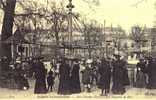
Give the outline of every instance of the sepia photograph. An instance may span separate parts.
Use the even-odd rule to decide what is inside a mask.
[[[96,99],[109,99],[114,100],[118,99],[122,100],[135,99],[156,99],[156,0],[0,0],[0,100],[15,100],[20,99],[35,100],[39,99],[41,100],[46,99],[50,100],[65,99]]]

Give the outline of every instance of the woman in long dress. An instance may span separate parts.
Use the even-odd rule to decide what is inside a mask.
[[[146,78],[145,71],[146,65],[143,59],[140,59],[140,61],[136,66],[137,71],[136,76],[136,87],[139,88],[145,88],[146,86]]]
[[[71,72],[71,92],[74,93],[80,93],[81,92],[80,81],[79,73],[80,67],[78,62],[76,59],[74,66],[73,64],[73,68]]]
[[[115,94],[124,94],[126,92],[125,89],[125,80],[126,82],[125,77],[125,71],[124,66],[125,66],[123,62],[120,58],[120,57],[121,56],[117,57],[117,60],[113,62],[113,74],[112,72],[113,81],[112,92]]]
[[[47,93],[46,82],[46,75],[47,71],[44,66],[44,64],[40,61],[38,59],[38,62],[36,62],[35,67],[35,75],[36,81],[35,86],[34,93],[38,94],[43,93]]]
[[[69,63],[68,65],[65,59],[63,59],[61,64],[59,68],[59,85],[58,94],[65,95],[70,94],[70,68]]]
[[[147,68],[148,82],[148,87],[146,88],[151,89],[156,89],[156,59],[154,58],[150,60]]]

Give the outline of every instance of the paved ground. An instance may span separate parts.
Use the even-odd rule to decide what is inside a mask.
[[[0,99],[30,99],[28,100],[33,99],[33,100],[38,99],[56,99],[60,98],[67,99],[75,98],[80,99],[78,98],[93,99],[101,99],[105,98],[110,99],[134,99],[141,98],[139,99],[145,98],[147,99],[156,98],[156,90],[139,89],[130,87],[127,87],[126,93],[125,94],[121,96],[122,95],[113,95],[111,92],[110,95],[106,97],[107,96],[100,96],[100,90],[95,87],[93,88],[91,93],[88,93],[84,91],[83,92],[79,94],[75,94],[71,95],[63,96],[57,94],[57,88],[55,88],[59,86],[55,86],[54,92],[50,92],[46,94],[42,94],[38,95],[33,93],[34,85],[34,80],[29,80],[29,83],[31,83],[30,89],[25,91],[19,90],[8,89],[4,88],[0,88]],[[56,83],[58,83],[57,81]]]

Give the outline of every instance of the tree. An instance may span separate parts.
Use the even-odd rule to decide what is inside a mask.
[[[59,52],[60,39],[59,35],[60,37],[60,32],[61,32],[63,28],[63,24],[67,19],[67,13],[66,13],[64,8],[63,5],[64,4],[62,4],[60,9],[59,9],[55,7],[54,6],[53,13],[52,20],[51,20],[53,24],[52,29],[53,29],[55,33],[54,34],[56,41],[56,46],[55,53],[56,55],[54,56],[58,56]]]
[[[138,51],[139,49],[138,53],[139,51],[139,55],[142,51],[142,48],[145,42],[147,42],[145,35],[145,28],[143,28],[137,25],[138,26],[133,26],[132,29],[132,33],[131,31],[130,38],[135,42],[137,49]]]
[[[47,35],[47,38],[54,38],[56,42],[55,52],[56,56],[59,54],[59,49],[61,34],[59,33],[66,31],[67,31],[67,14],[64,7],[65,7],[61,1],[59,6],[57,6],[55,2],[52,2],[50,5],[50,9],[45,8],[49,5],[46,5],[46,7],[42,6],[42,7],[37,5],[36,2],[30,2],[29,4],[28,2],[26,6],[26,3],[20,3],[20,4],[24,10],[25,11],[24,14],[16,14],[20,17],[16,17],[20,19],[17,20],[17,26],[21,26],[21,21],[18,21],[19,20],[23,20],[20,18],[21,16],[30,21],[26,22],[33,23],[33,27],[34,27],[36,31],[34,35],[36,35],[36,37],[40,35],[41,38],[44,38],[41,36],[46,35]],[[41,33],[37,35],[36,33]],[[38,38],[34,39],[37,40],[37,39]],[[46,32],[43,32],[44,31]],[[35,41],[34,42],[35,44]]]
[[[16,4],[16,0],[0,0],[0,8],[3,10],[4,14],[2,26],[1,37],[1,45],[0,50],[1,48],[1,52],[0,56],[3,57],[5,56],[5,59],[7,56],[7,58],[6,62],[0,62],[0,77],[3,76],[4,75],[5,77],[5,74],[8,78],[7,72],[9,71],[9,64],[11,60],[11,44],[5,44],[4,41],[8,39],[11,35],[12,37],[13,29],[14,16]],[[4,87],[8,87],[7,86],[6,80],[5,82],[0,78],[0,85],[2,86],[3,83]],[[10,84],[12,83],[7,83]]]
[[[93,50],[92,48],[96,46],[100,46],[98,45],[102,44],[101,36],[100,32],[101,34],[102,32],[99,26],[98,25],[97,21],[95,20],[91,20],[90,23],[85,23],[87,22],[83,21],[82,22],[84,28],[83,32],[84,30],[84,40],[85,44],[89,45],[88,46],[88,50],[89,56],[91,59],[91,54]]]
[[[30,1],[24,0],[26,1],[18,1],[19,4],[22,8],[23,13],[18,13],[17,14],[18,10],[15,15],[15,12],[14,14],[15,19],[14,24],[18,27],[22,27],[26,30],[25,31],[31,30],[35,30],[34,38],[36,38],[36,39],[32,39],[35,41],[33,41],[35,44],[37,39],[37,37],[39,38],[43,36],[40,34],[44,34],[46,33],[49,36],[47,37],[51,36],[55,38],[56,42],[56,56],[58,53],[58,48],[60,41],[60,36],[62,31],[68,31],[66,30],[67,26],[67,14],[65,10],[63,0],[61,1],[59,6],[56,5],[54,1],[51,1],[51,2],[48,0],[46,6],[41,5],[43,4],[38,5],[37,1]],[[90,5],[99,5],[99,0],[91,0],[93,1],[83,0],[86,1]],[[43,29],[45,28],[43,24],[44,21],[47,21],[47,26],[49,26],[48,29]],[[5,5],[6,2],[4,2],[5,0],[0,0],[2,6],[0,6],[1,8],[4,4]],[[48,8],[48,4],[49,6],[51,8]],[[45,31],[45,30],[49,30],[47,31],[45,33]],[[94,37],[95,41],[97,40]],[[42,31],[40,30],[44,30],[44,33],[43,31]],[[8,1],[10,1],[11,0],[6,0]],[[17,0],[12,0],[15,1]],[[75,16],[74,13],[73,15]],[[33,26],[32,24],[33,22]],[[34,28],[36,29],[33,29]]]
[[[135,1],[137,2],[132,5],[132,6],[136,7],[140,4],[148,0],[138,0],[140,1]]]
[[[86,3],[87,3],[89,8],[93,10],[92,11],[96,12],[95,8],[92,7],[95,6],[99,6],[100,4],[100,0],[82,0]]]
[[[2,28],[1,36],[2,44],[1,43],[2,55],[0,56],[6,56],[10,62],[11,59],[11,45],[9,44],[4,44],[4,42],[8,37],[12,36],[13,30],[14,15],[15,13],[16,0],[6,0],[5,2],[2,0],[0,0],[1,6],[2,10],[3,8],[4,14]]]

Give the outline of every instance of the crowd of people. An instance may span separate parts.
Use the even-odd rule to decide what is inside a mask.
[[[104,58],[88,59],[66,58],[65,57],[57,59],[56,61],[51,63],[51,67],[50,70],[47,70],[43,62],[43,58],[41,57],[29,60],[29,61],[24,62],[20,63],[16,63],[14,67],[12,67],[12,69],[15,73],[13,78],[18,87],[18,89],[25,89],[23,90],[29,89],[29,85],[28,78],[33,77],[35,78],[35,82],[34,93],[37,94],[43,93],[52,92],[55,84],[56,79],[58,79],[59,83],[57,93],[61,95],[66,95],[78,93],[81,93],[82,91],[91,92],[93,91],[92,87],[96,87],[100,89],[101,89],[101,95],[108,95],[110,92],[114,94],[118,94],[123,95],[126,91],[126,86],[130,86],[130,81],[128,72],[127,65],[127,61],[119,55],[115,55],[113,59],[111,58]],[[154,58],[150,58],[146,59],[141,59],[138,63],[135,68],[136,75],[133,77],[137,77],[135,79],[135,87],[138,88],[156,89],[156,66],[155,68],[156,63],[156,59]]]
[[[156,72],[155,74],[156,70],[156,59],[151,57],[150,58],[146,59],[148,58],[141,58],[139,62],[137,63],[136,68],[136,84],[135,84],[137,88],[143,88],[152,89],[156,89]]]
[[[55,83],[55,78],[58,77],[59,81],[58,94],[64,95],[69,94],[79,93],[83,91],[92,92],[92,88],[93,86],[97,86],[101,91],[101,95],[107,95],[110,93],[110,89],[114,94],[123,94],[126,92],[125,87],[126,86],[130,84],[129,80],[128,73],[126,66],[126,61],[122,59],[121,58],[120,56],[116,56],[116,58],[112,60],[113,59],[107,58],[102,58],[100,59],[98,58],[94,60],[88,59],[89,60],[64,58],[59,59],[56,63],[52,63],[51,66],[52,66],[49,72],[48,73],[43,63],[42,60],[36,60],[33,65],[36,81],[35,86],[34,93],[46,93],[50,90],[51,92]],[[48,83],[48,88],[46,88],[46,83]],[[111,89],[111,80],[113,84]]]

